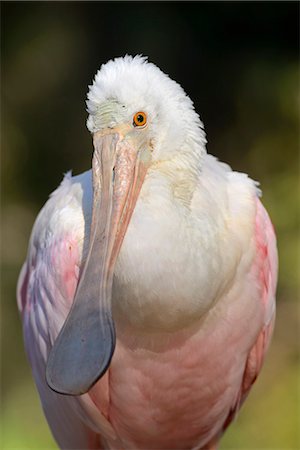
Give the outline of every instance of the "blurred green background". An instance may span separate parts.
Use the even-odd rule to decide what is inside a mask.
[[[143,54],[181,84],[193,100],[206,128],[209,152],[259,181],[263,191],[263,200],[272,218],[277,232],[280,258],[277,323],[273,342],[264,369],[237,420],[229,429],[222,442],[221,449],[300,449],[299,378],[298,359],[299,341],[297,331],[299,280],[299,235],[298,231],[299,177],[299,37],[299,2],[210,3],[42,2],[1,2],[2,114],[2,284],[2,448],[56,449],[43,415],[23,348],[21,326],[15,302],[15,289],[18,273],[25,258],[31,227],[38,211],[69,168],[76,174],[90,167],[92,149],[91,138],[86,128],[85,98],[88,85],[101,64],[111,58],[126,54]]]

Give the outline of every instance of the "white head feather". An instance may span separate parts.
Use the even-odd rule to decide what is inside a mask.
[[[139,56],[133,57],[127,55],[123,58],[117,58],[101,66],[89,91],[87,105],[89,114],[87,125],[89,131],[93,133],[106,126],[113,126],[121,121],[130,122],[136,112],[141,111],[147,112],[149,135],[152,141],[154,149],[154,159],[167,159],[177,152],[181,152],[188,148],[198,159],[205,151],[205,145],[206,141],[203,126],[198,115],[195,111],[193,104],[180,85],[171,79],[152,63],[147,62],[147,58]],[[105,122],[105,112],[108,108],[110,112],[110,123]]]

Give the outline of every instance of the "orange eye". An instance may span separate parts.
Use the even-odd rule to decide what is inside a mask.
[[[136,126],[140,127],[145,125],[147,121],[147,115],[143,112],[138,112],[134,115],[133,120],[133,125]]]

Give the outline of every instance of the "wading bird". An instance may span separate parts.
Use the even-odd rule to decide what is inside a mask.
[[[33,229],[27,259],[19,276],[18,301],[23,321],[25,344],[45,414],[57,443],[61,448],[80,449],[213,449],[241,406],[260,370],[271,338],[274,323],[277,270],[276,240],[271,222],[259,199],[259,191],[255,182],[206,153],[203,127],[191,101],[180,86],[143,57],[126,56],[109,62],[101,67],[88,94],[88,128],[93,136],[94,149],[92,169],[78,176],[67,175],[40,212]]]

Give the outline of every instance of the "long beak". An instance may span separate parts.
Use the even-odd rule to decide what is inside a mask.
[[[93,211],[88,256],[81,275],[71,310],[55,342],[48,359],[46,371],[47,382],[51,389],[60,393],[72,395],[78,395],[87,392],[105,372],[108,368],[115,349],[115,333],[111,303],[113,276],[116,260],[142,185],[150,160],[147,150],[137,150],[126,140],[120,140],[119,134],[94,134],[93,176]]]

